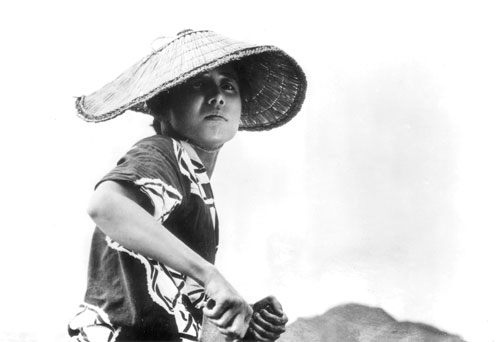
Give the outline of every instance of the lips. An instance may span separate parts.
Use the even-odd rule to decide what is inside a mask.
[[[210,114],[212,115],[208,115],[203,119],[210,121],[227,121],[227,119],[223,116],[219,114]]]

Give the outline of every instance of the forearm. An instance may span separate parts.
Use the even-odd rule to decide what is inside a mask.
[[[213,272],[217,272],[215,267],[192,250],[164,227],[139,205],[121,193],[106,193],[96,193],[88,211],[94,221],[101,230],[112,239],[127,248],[143,255],[154,259],[194,279],[203,285]]]

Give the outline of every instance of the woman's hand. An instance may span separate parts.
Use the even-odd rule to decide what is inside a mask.
[[[232,340],[240,339],[245,336],[253,311],[251,307],[223,277],[214,267],[204,283],[204,288],[209,299],[205,308],[203,308],[203,312],[210,322],[214,324],[218,329],[227,339]]]
[[[244,339],[244,340],[248,341],[274,342],[280,337],[280,335],[286,331],[285,327],[288,321],[288,318],[282,309],[282,307],[278,300],[273,296],[269,296],[259,301],[253,305],[253,311],[254,311],[248,332]]]

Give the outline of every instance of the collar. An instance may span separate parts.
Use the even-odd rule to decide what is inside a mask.
[[[179,140],[180,143],[187,153],[190,158],[191,159],[199,163],[203,166],[204,166],[203,163],[199,157],[193,146],[188,142],[184,140]]]

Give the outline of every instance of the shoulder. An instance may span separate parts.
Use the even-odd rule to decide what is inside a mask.
[[[141,147],[145,148],[147,147],[154,148],[160,150],[169,151],[167,150],[173,151],[174,149],[174,145],[178,143],[173,139],[167,136],[159,135],[153,135],[140,140],[132,147]]]
[[[161,135],[155,135],[142,139],[134,144],[132,148],[128,151],[127,156],[136,156],[138,155],[143,157],[148,156],[153,156],[161,158],[164,157],[167,159],[177,159],[178,151],[180,148],[180,143],[176,140],[170,137]]]

